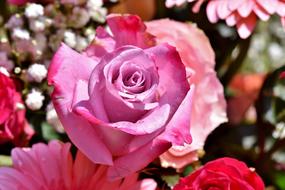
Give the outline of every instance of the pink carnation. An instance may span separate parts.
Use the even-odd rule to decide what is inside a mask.
[[[31,148],[16,148],[12,150],[13,168],[4,167],[0,168],[0,189],[3,190],[49,190],[155,190],[156,184],[152,179],[145,179],[141,181],[137,180],[138,176],[137,174],[133,174],[121,180],[111,182],[106,179],[106,167],[93,164],[90,160],[88,160],[79,150],[74,161],[70,152],[70,144],[68,143],[64,144],[57,141],[52,141],[47,145],[41,143],[36,144]]]
[[[208,135],[220,124],[227,121],[226,112],[226,103],[224,98],[223,87],[219,81],[214,70],[215,62],[215,56],[208,39],[202,31],[192,24],[186,24],[165,19],[161,20],[153,21],[147,23],[147,31],[156,36],[157,43],[162,43],[167,42],[176,47],[179,54],[188,72],[187,71],[189,84],[195,84],[195,88],[193,98],[193,105],[191,115],[191,131],[189,127],[193,141],[190,146],[176,148],[172,148],[160,157],[163,165],[166,166],[171,166],[179,169],[192,162],[198,159],[198,150],[203,149],[204,143]]]
[[[146,32],[146,27],[138,16],[130,15],[112,15],[107,18],[110,34],[102,27],[97,28],[95,40],[81,55],[63,44],[56,53],[49,69],[48,77],[49,83],[55,87],[52,96],[53,103],[65,130],[74,144],[91,160],[95,163],[109,165],[108,174],[110,178],[118,178],[126,176],[145,167],[156,158],[171,147],[171,145],[183,145],[192,141],[189,130],[193,87],[189,85],[186,76],[186,70],[175,48],[165,43],[156,46],[154,36]]]

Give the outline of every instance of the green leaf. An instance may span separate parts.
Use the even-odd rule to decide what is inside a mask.
[[[12,160],[10,156],[2,155],[0,155],[0,166],[12,166]]]
[[[60,136],[55,130],[52,126],[45,122],[44,121],[41,125],[42,133],[43,138],[47,141],[49,141],[55,139],[60,139]]]
[[[280,188],[278,189],[285,189],[285,177],[284,172],[279,172],[275,174],[275,181],[276,185]]]
[[[180,177],[177,173],[177,175],[166,175],[162,176],[162,179],[166,182],[169,187],[172,187],[178,183]]]
[[[186,167],[183,173],[183,176],[187,176],[192,172],[194,171],[194,168],[190,165]]]

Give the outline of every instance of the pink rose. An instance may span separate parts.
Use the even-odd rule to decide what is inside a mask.
[[[4,167],[0,168],[0,190],[16,190],[20,189],[25,190],[99,190],[155,190],[157,184],[151,179],[145,179],[138,182],[138,174],[132,174],[124,179],[111,182],[106,179],[106,167],[93,164],[92,162],[85,157],[82,153],[78,151],[74,162],[70,151],[70,144],[68,143],[64,144],[57,141],[52,141],[47,145],[40,143],[36,144],[31,148],[16,148],[12,150],[13,168]]]
[[[189,84],[194,84],[195,86],[193,97],[193,105],[191,115],[191,131],[189,127],[193,141],[190,146],[172,148],[167,152],[161,156],[162,165],[166,167],[171,166],[179,169],[192,162],[198,160],[198,150],[203,149],[204,143],[208,135],[218,126],[222,123],[227,121],[226,110],[226,104],[223,91],[223,87],[219,81],[214,70],[215,62],[215,56],[208,39],[202,31],[192,24],[186,24],[179,22],[164,19],[162,20],[152,21],[147,23],[147,31],[156,36],[157,43],[159,44],[167,42],[171,45],[175,46],[187,70]]]
[[[192,96],[193,87],[190,86],[186,78],[185,68],[175,48],[167,44],[155,45],[154,37],[145,31],[147,29],[138,16],[108,16],[107,21],[111,34],[101,27],[97,29],[95,39],[85,52],[79,54],[63,44],[56,53],[49,68],[48,81],[55,87],[52,97],[53,103],[65,130],[74,144],[91,160],[95,163],[109,165],[108,174],[110,178],[120,178],[143,168],[173,145],[182,145],[186,143],[191,143],[191,137],[189,131]]]
[[[20,146],[24,146],[33,134],[33,130],[29,126],[25,118],[25,111],[23,103],[21,98],[21,94],[17,92],[14,84],[12,79],[0,72],[0,129],[0,143],[4,143],[10,141],[12,141],[15,145]]]
[[[218,190],[265,190],[264,184],[262,180],[259,175],[255,172],[254,168],[248,168],[245,163],[232,158],[225,157],[209,162],[204,166],[199,169],[188,176],[179,180],[181,181],[175,186],[173,190]]]

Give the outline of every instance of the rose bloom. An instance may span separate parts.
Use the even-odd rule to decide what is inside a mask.
[[[154,37],[145,31],[146,27],[139,17],[131,15],[120,16],[116,15],[111,15],[106,18],[111,33],[101,27],[97,29],[95,39],[85,52],[79,54],[63,44],[56,53],[49,68],[48,81],[55,87],[52,96],[52,101],[65,130],[74,144],[91,160],[95,163],[109,165],[108,173],[109,177],[114,179],[126,176],[143,168],[173,145],[181,145],[192,142],[189,130],[193,87],[187,81],[185,68],[175,48],[167,44],[155,45]]]
[[[175,186],[173,190],[234,190],[263,190],[265,189],[263,181],[255,171],[254,168],[248,168],[245,163],[232,158],[227,158],[225,157],[209,162],[205,165],[185,178],[180,179],[179,183]]]
[[[29,126],[26,120],[25,115],[25,108],[20,93],[16,91],[15,85],[12,79],[0,72],[0,129],[0,144],[7,142],[13,142],[17,146],[24,146],[28,141],[34,132]]]
[[[138,176],[137,174],[132,174],[124,179],[110,182],[106,177],[106,167],[94,164],[81,153],[78,150],[74,162],[70,150],[70,144],[68,143],[64,144],[58,141],[52,141],[47,145],[40,143],[36,144],[31,148],[16,148],[12,150],[13,168],[5,167],[0,168],[0,190],[38,190],[42,189],[47,190],[124,190],[155,190],[157,184],[151,179],[146,179],[139,181],[137,180]]]
[[[227,121],[226,110],[226,104],[223,91],[223,87],[218,79],[214,69],[215,65],[215,56],[208,39],[202,31],[192,24],[186,24],[166,19],[153,21],[147,23],[147,31],[156,36],[156,39],[158,44],[166,42],[176,47],[182,61],[186,67],[189,84],[195,84],[193,99],[193,105],[191,115],[191,133],[193,141],[190,146],[180,147],[174,147],[161,156],[162,165],[166,167],[170,166],[179,169],[192,162],[198,160],[198,156],[199,150],[203,149],[204,143],[208,135],[220,124]]]

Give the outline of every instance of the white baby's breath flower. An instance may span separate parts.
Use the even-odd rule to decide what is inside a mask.
[[[44,65],[35,63],[36,64],[32,64],[28,69],[27,74],[28,72],[28,76],[30,80],[31,81],[35,81],[39,83],[43,81],[42,80],[46,78],[47,74],[47,70],[45,66]]]
[[[105,20],[107,13],[107,9],[101,6],[103,6],[103,1],[101,0],[88,0],[87,5],[88,11],[92,19],[97,22],[101,22],[101,23],[105,22]]]
[[[47,112],[46,117],[47,123],[48,123],[53,127],[54,127],[55,130],[60,133],[64,133],[64,129],[60,121],[54,108],[52,103],[48,104],[47,108]]]
[[[75,48],[76,44],[76,34],[70,30],[66,30],[68,31],[65,31],[64,36],[64,42],[69,46],[72,48]]]
[[[278,124],[277,122],[275,129],[272,134],[272,135],[275,139],[279,139],[277,138],[281,139],[285,138],[285,123],[283,122],[279,122]]]
[[[81,51],[85,49],[88,45],[88,40],[81,36],[77,36],[76,39],[76,45],[75,49],[79,51]]]
[[[87,7],[90,8],[98,8],[103,6],[103,0],[88,0],[87,3]]]
[[[44,13],[44,8],[43,6],[39,4],[31,3],[32,4],[28,4],[25,10],[25,13],[24,13],[27,18],[35,18],[43,15]]]
[[[29,94],[28,94],[26,98],[25,103],[29,109],[35,111],[35,110],[39,110],[42,106],[43,105],[44,97],[42,94],[43,93],[37,90],[33,89],[32,90]]]
[[[41,32],[45,30],[45,21],[41,19],[30,19],[29,24],[31,30],[35,32]]]
[[[14,28],[12,32],[12,38],[16,40],[17,39],[25,40],[29,40],[30,38],[30,34],[27,30],[20,28]]]
[[[70,23],[72,27],[77,28],[81,28],[85,26],[88,22],[90,20],[90,16],[86,9],[78,7],[75,7],[74,9],[73,7],[72,14],[69,20],[70,20]]]

